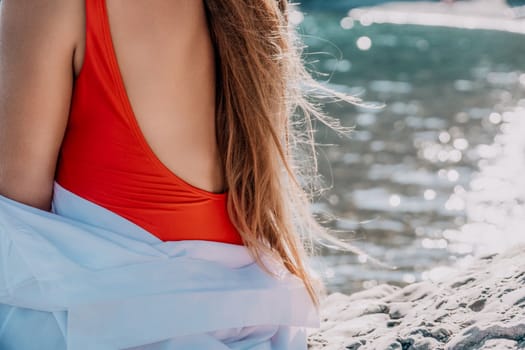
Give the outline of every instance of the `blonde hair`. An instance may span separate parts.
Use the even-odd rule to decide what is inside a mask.
[[[217,82],[216,134],[228,191],[228,212],[251,254],[266,271],[272,273],[262,264],[261,253],[265,252],[277,257],[291,273],[302,279],[314,304],[319,307],[321,294],[327,293],[323,284],[306,265],[307,255],[314,253],[314,239],[323,238],[349,250],[356,251],[353,247],[333,237],[311,216],[310,207],[316,187],[317,163],[315,155],[312,120],[314,118],[343,133],[349,131],[341,126],[337,120],[321,113],[319,107],[308,98],[314,92],[335,96],[348,102],[359,103],[359,99],[334,93],[316,82],[306,70],[301,57],[303,47],[288,19],[288,0],[205,0],[208,22],[216,54]]]

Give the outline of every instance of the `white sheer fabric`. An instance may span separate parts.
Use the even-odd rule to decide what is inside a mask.
[[[143,349],[147,350],[244,349],[262,350],[271,349],[306,350],[306,327],[319,327],[319,316],[300,280],[274,261],[265,258],[265,264],[278,273],[279,278],[272,278],[255,263],[244,246],[217,242],[194,240],[165,242],[123,218],[68,191],[55,182],[52,214],[0,196],[0,349],[46,350],[90,350]]]

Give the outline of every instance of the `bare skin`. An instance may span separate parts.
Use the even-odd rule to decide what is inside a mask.
[[[127,92],[141,130],[157,157],[175,174],[192,185],[211,192],[222,192],[224,187],[223,175],[220,170],[215,135],[214,115],[215,111],[215,72],[213,51],[202,1],[190,0],[106,0],[113,42]],[[85,17],[84,0],[1,0],[0,5],[0,194],[20,202],[49,211],[57,159],[67,123],[72,92],[75,80],[82,68],[85,46]]]

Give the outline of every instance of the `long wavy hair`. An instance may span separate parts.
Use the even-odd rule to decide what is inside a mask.
[[[217,73],[216,120],[216,135],[229,195],[227,204],[228,212],[250,253],[266,272],[272,273],[261,260],[261,253],[268,253],[279,259],[290,272],[302,279],[314,304],[319,307],[321,295],[327,293],[322,281],[306,264],[306,257],[315,252],[314,241],[321,237],[349,250],[355,249],[332,236],[312,215],[310,207],[318,182],[312,122],[314,118],[339,131],[346,132],[336,119],[324,115],[310,97],[312,91],[322,91],[337,95],[316,82],[307,71],[302,56],[303,46],[295,29],[288,21],[289,7],[287,0],[204,0],[208,21],[216,56]],[[359,102],[355,97],[338,96],[344,101]]]

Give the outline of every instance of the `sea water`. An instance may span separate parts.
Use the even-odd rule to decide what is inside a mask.
[[[401,285],[420,280],[437,278],[449,272],[449,268],[469,262],[474,255],[495,253],[525,240],[525,186],[525,86],[524,35],[495,31],[364,22],[356,21],[345,14],[313,12],[300,17],[300,32],[308,46],[304,54],[305,62],[317,79],[338,90],[359,96],[366,102],[385,104],[383,109],[370,109],[339,103],[325,104],[325,111],[346,126],[356,126],[351,138],[342,138],[318,124],[317,141],[328,145],[318,147],[319,166],[328,190],[315,202],[314,211],[327,220],[326,225],[336,231],[336,235],[360,248],[370,255],[398,268],[393,270],[371,264],[364,257],[327,248],[322,249],[322,259],[314,259],[313,264],[323,275],[331,291],[351,292],[386,282]]]

